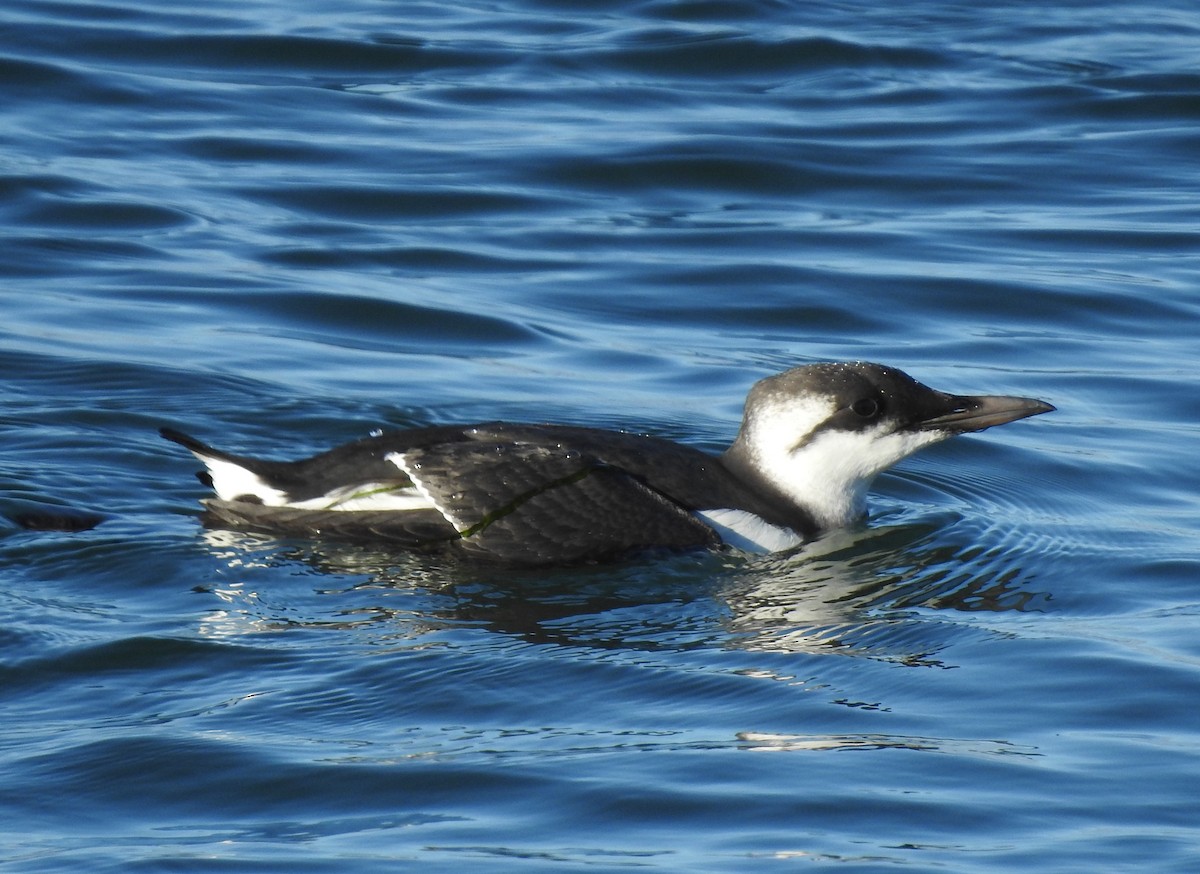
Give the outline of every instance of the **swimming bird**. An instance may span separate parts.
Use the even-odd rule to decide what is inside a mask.
[[[750,389],[737,439],[720,457],[654,436],[575,426],[500,422],[424,427],[380,433],[298,461],[262,460],[225,452],[169,427],[161,435],[187,448],[207,466],[198,476],[217,496],[203,502],[206,525],[298,536],[389,542],[415,550],[445,550],[484,560],[517,565],[565,565],[615,559],[648,550],[727,546],[761,552],[787,550],[866,517],[866,493],[877,474],[922,448],[954,436],[1053,411],[1053,405],[1028,397],[954,395],[931,389],[896,368],[857,362],[806,364],[763,379]]]

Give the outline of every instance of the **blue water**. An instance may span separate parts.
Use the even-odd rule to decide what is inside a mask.
[[[0,859],[4,871],[712,871],[1200,871],[1200,464],[1200,342],[1200,22],[1192,2],[873,3],[698,0],[579,4],[529,0],[474,4],[215,0],[194,9],[163,0],[7,0],[0,16]],[[844,357],[886,361],[946,391],[1042,396],[1060,412],[932,448],[877,481],[871,522],[792,556],[689,555],[571,571],[497,572],[375,550],[202,530],[194,460],[155,434],[166,423],[246,454],[299,457],[383,427],[500,418],[633,428],[717,451],[733,437],[748,385],[791,364]],[[30,511],[103,516],[89,531],[29,531],[10,521]]]

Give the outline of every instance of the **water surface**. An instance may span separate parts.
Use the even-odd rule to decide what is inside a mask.
[[[1195,787],[1200,784],[1200,672],[1196,349],[1200,91],[1195,10],[1183,2],[866,6],[709,0],[575,4],[210,3],[195,11],[152,0],[68,3],[14,0],[0,17],[0,295],[0,803],[5,870],[732,871],[827,867],[845,871],[1194,871],[1200,848]],[[878,480],[870,523],[788,556],[697,554],[537,574],[468,567],[378,550],[201,530],[194,461],[155,434],[166,423],[246,454],[297,457],[382,428],[502,417],[634,429],[717,451],[732,439],[750,383],[798,362],[845,358],[883,360],[947,391],[1043,396],[1060,412],[936,447]],[[15,521],[49,513],[101,523],[86,531],[27,530]]]

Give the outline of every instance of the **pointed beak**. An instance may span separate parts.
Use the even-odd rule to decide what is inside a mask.
[[[1054,411],[1055,407],[1048,403],[1031,398],[1002,396],[966,396],[944,395],[945,405],[930,416],[917,422],[915,426],[917,430],[943,430],[953,433],[977,432],[992,427],[1032,416]]]

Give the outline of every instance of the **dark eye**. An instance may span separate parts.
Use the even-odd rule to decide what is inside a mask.
[[[875,417],[880,412],[880,405],[874,398],[862,398],[853,403],[850,408],[855,414],[863,418],[867,419]]]

